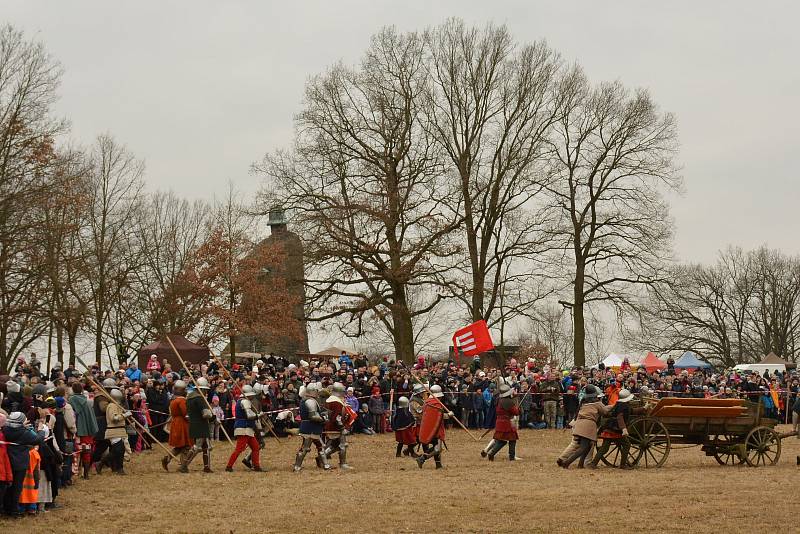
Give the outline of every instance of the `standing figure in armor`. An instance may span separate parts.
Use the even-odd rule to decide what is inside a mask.
[[[294,468],[295,473],[300,471],[305,457],[310,450],[313,443],[317,449],[317,466],[327,470],[331,468],[323,451],[321,437],[327,418],[318,401],[320,389],[316,383],[309,383],[301,393],[302,401],[299,409],[301,420],[299,434],[303,439],[300,449],[297,453]]]
[[[92,455],[92,461],[95,465],[95,469],[99,473],[101,472],[103,465],[102,461],[104,453],[109,449],[110,444],[106,437],[107,420],[106,415],[107,408],[110,403],[109,398],[102,392],[104,391],[110,395],[112,391],[118,390],[116,383],[113,379],[107,378],[102,383],[102,390],[95,391],[93,402],[93,409],[97,425],[97,431],[94,437],[94,449]]]
[[[115,388],[110,391],[111,398],[116,401],[108,404],[106,408],[106,423],[105,438],[108,442],[110,446],[109,462],[113,472],[119,475],[125,475],[123,467],[124,463],[125,447],[124,443],[128,438],[126,430],[126,418],[132,415],[130,411],[126,411],[121,407],[121,403],[124,402],[124,395],[120,390]]]
[[[414,421],[413,431],[416,442],[415,451],[420,444],[419,439],[419,432],[422,421],[423,407],[428,394],[422,384],[416,383],[413,387],[412,395],[409,401],[409,409]]]
[[[432,395],[424,401],[422,420],[420,428],[419,440],[422,445],[423,454],[416,458],[420,470],[426,460],[433,457],[435,461],[436,469],[442,468],[441,457],[442,447],[445,440],[445,420],[454,415],[444,405],[440,399],[444,396],[441,386],[435,384],[429,389]]]
[[[207,378],[202,377],[197,379],[198,388],[189,394],[186,399],[189,424],[189,436],[194,442],[193,446],[178,470],[183,473],[188,473],[188,468],[194,458],[201,451],[205,473],[212,473],[210,455],[212,447],[211,440],[211,425],[215,417],[204,399],[210,388]]]
[[[169,405],[170,423],[169,445],[173,448],[172,454],[177,457],[182,467],[185,462],[185,458],[192,444],[189,432],[187,405],[185,394],[187,384],[182,380],[177,380],[173,385],[173,393],[174,397]],[[166,471],[173,456],[166,455],[162,460],[162,466]]]
[[[332,385],[331,394],[326,401],[326,408],[328,412],[328,418],[324,427],[326,437],[324,453],[326,463],[329,463],[332,453],[338,451],[340,469],[347,470],[352,469],[346,462],[346,450],[348,446],[346,437],[349,429],[352,425],[354,418],[349,407],[344,400],[346,389],[342,383],[336,382]]]
[[[255,436],[259,424],[258,420],[260,415],[253,403],[256,393],[252,386],[246,384],[242,390],[242,396],[236,401],[235,411],[234,435],[236,438],[236,446],[229,459],[225,471],[232,472],[235,461],[248,446],[252,452],[251,462],[253,471],[259,472],[263,471],[260,465],[260,450],[259,443]]]
[[[409,408],[409,399],[402,395],[398,400],[398,407],[391,423],[394,431],[397,444],[396,453],[396,457],[401,457],[401,455],[410,456],[416,459],[417,455],[414,449],[417,443],[417,436],[415,424],[415,420]],[[402,449],[405,445],[405,450]]]
[[[520,414],[520,410],[517,402],[513,397],[513,390],[508,384],[501,384],[499,388],[499,400],[496,409],[496,424],[493,439],[493,444],[488,452],[488,460],[493,461],[496,454],[508,443],[509,449],[509,460],[514,461],[520,459],[516,457],[516,443],[518,439],[518,431],[515,422]]]
[[[262,413],[264,404],[262,401],[263,397],[267,395],[267,390],[260,382],[256,382],[252,387],[256,394],[252,400],[252,403],[255,410],[260,416],[256,422],[255,436],[258,442],[260,450],[263,450],[266,445],[265,439],[266,433],[266,429],[264,420],[267,416]],[[251,469],[253,468],[252,457],[252,450],[242,459],[242,464]]]

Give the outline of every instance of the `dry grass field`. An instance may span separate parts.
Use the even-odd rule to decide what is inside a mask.
[[[470,440],[462,431],[450,431],[444,469],[436,471],[431,460],[421,471],[409,458],[395,459],[393,435],[353,437],[349,460],[355,469],[348,472],[317,470],[309,454],[303,472],[293,474],[290,465],[300,438],[284,439],[281,446],[271,439],[263,458],[267,473],[247,472],[240,462],[232,474],[223,471],[230,448],[226,443],[214,449],[214,474],[203,474],[201,459],[196,457],[191,474],[165,473],[159,465],[160,452],[139,453],[128,466],[126,478],[105,473],[64,491],[59,499],[63,507],[31,519],[0,523],[0,533],[106,533],[349,532],[620,532],[645,530],[659,532],[744,532],[795,531],[800,506],[793,487],[799,479],[794,457],[800,453],[800,439],[785,438],[779,466],[763,468],[722,467],[696,447],[672,451],[664,468],[621,471],[602,467],[594,471],[557,468],[554,460],[570,438],[568,432],[556,431],[523,431],[517,453],[524,461],[510,464],[504,455],[491,464],[479,456],[480,445]]]

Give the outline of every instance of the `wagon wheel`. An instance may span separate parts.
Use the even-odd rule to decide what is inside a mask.
[[[725,435],[725,441],[720,444],[718,443],[718,439],[715,440],[714,450],[713,451],[715,460],[721,465],[742,465],[746,460],[737,446],[737,437],[733,435]]]
[[[631,446],[630,451],[630,464],[648,467],[661,467],[665,463],[670,451],[670,439],[668,430],[659,420],[649,417],[643,417],[632,421],[628,427]]]
[[[775,465],[780,457],[781,449],[781,440],[779,435],[770,427],[757,427],[750,431],[745,440],[746,452],[746,461],[749,466],[756,467],[762,465]]]
[[[609,448],[606,453],[601,456],[601,461],[606,465],[610,467],[620,467],[622,454],[621,450],[617,441],[615,440],[607,440],[611,443]]]

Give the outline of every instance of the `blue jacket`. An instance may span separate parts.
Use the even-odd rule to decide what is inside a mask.
[[[36,433],[31,429],[23,427],[11,427],[7,425],[3,429],[3,433],[6,441],[14,443],[7,445],[7,452],[11,466],[12,471],[28,470],[30,460],[29,451],[33,446],[44,444],[44,433]]]
[[[340,365],[345,365],[349,368],[353,368],[353,364],[351,358],[346,354],[340,356],[338,360]]]
[[[126,377],[130,379],[132,382],[137,381],[142,381],[143,376],[141,370],[137,368],[136,369],[132,368],[128,368],[125,372]]]

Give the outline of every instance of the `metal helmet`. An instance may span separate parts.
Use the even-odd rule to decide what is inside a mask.
[[[513,390],[509,385],[502,383],[504,384],[500,384],[499,389],[499,395],[501,398],[505,398],[510,397],[513,395]]]
[[[113,389],[117,388],[117,385],[115,380],[111,378],[107,378],[103,380],[102,385],[104,389]]]
[[[430,389],[430,391],[433,395],[434,397],[439,398],[443,397],[445,395],[443,394],[441,386],[437,385],[433,385]]]
[[[422,384],[418,383],[415,383],[413,387],[413,393],[415,394],[419,394],[423,392],[425,388],[424,387]]]
[[[113,389],[109,391],[111,398],[119,402],[122,401],[124,396],[121,390],[117,389]]]
[[[202,389],[207,390],[211,388],[207,379],[203,377],[196,379],[198,389]]]
[[[305,388],[305,397],[317,398],[319,394],[320,389],[317,383],[309,383]]]
[[[584,401],[589,402],[593,402],[597,400],[602,394],[600,390],[596,386],[592,385],[587,385],[585,389],[584,396]]]
[[[186,382],[182,380],[176,380],[173,385],[173,389],[185,390],[187,386]]]
[[[621,389],[618,395],[618,401],[616,402],[626,403],[631,401],[634,397],[630,390],[626,389]]]
[[[256,396],[256,392],[253,387],[249,385],[245,385],[242,389],[242,395],[245,397],[252,397]]]
[[[404,396],[400,396],[398,400],[398,407],[401,408],[405,408],[409,406],[409,399]]]
[[[346,393],[346,389],[344,385],[343,384],[339,382],[335,382],[332,386],[331,390],[333,395],[337,396],[338,397],[344,397]]]
[[[257,382],[252,386],[255,393],[257,394],[261,394],[263,390],[263,385],[259,382]]]
[[[15,428],[20,428],[24,425],[26,421],[26,417],[24,413],[16,411],[18,412],[13,412],[8,415],[6,424],[10,427]]]

